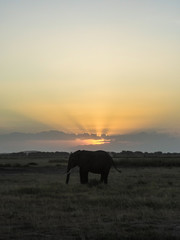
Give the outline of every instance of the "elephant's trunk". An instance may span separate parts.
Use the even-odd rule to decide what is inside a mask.
[[[67,171],[66,184],[68,184],[70,176],[71,170],[71,169],[68,171]]]

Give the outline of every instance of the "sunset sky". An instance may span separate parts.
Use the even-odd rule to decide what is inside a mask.
[[[0,45],[1,49],[0,60],[0,134],[8,134],[13,132],[30,133],[37,133],[43,131],[55,130],[71,134],[80,134],[87,133],[99,136],[103,134],[110,135],[129,134],[133,132],[150,131],[158,133],[166,133],[180,136],[180,0],[174,0],[85,0],[6,0],[0,0]]]

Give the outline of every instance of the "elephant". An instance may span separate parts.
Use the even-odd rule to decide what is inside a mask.
[[[77,166],[79,166],[80,174],[80,180],[81,184],[85,184],[88,183],[88,172],[96,173],[97,174],[101,174],[101,176],[100,181],[107,185],[108,181],[108,176],[111,166],[115,166],[113,167],[119,172],[121,172],[115,165],[112,158],[107,152],[99,150],[100,151],[91,151],[79,150],[75,152],[70,154],[66,173],[67,175],[66,180],[66,184],[68,184],[70,176],[71,170],[71,169]]]

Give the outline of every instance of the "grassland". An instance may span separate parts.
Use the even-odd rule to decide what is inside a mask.
[[[180,167],[137,167],[123,166],[121,175],[112,168],[109,177],[109,184],[106,186],[102,184],[98,184],[99,175],[89,174],[89,185],[80,185],[79,180],[78,169],[74,169],[70,179],[70,184],[65,186],[65,174],[67,159],[55,159],[47,158],[39,159],[18,158],[14,159],[0,159],[0,240],[14,239],[23,240],[35,240],[86,239],[134,239],[141,240],[158,239],[162,240],[173,239],[180,239]]]

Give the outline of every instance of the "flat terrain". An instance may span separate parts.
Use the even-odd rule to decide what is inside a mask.
[[[99,175],[89,174],[89,185],[81,185],[79,182],[78,168],[72,172],[69,185],[65,184],[65,173],[67,159],[4,159],[0,159],[0,240],[18,239],[19,240],[34,240],[87,239],[135,239],[139,240],[158,239],[180,239],[180,167],[123,167],[121,175],[112,168],[109,175],[109,181],[108,185],[98,184]]]

